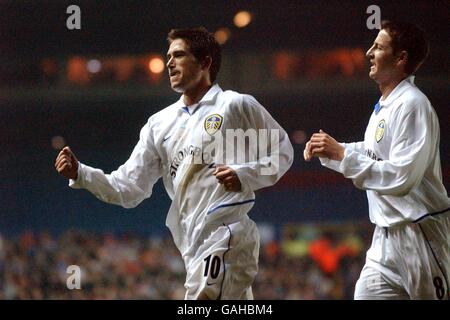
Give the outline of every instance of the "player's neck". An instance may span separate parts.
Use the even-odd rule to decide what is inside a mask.
[[[188,106],[198,103],[209,90],[211,88],[211,84],[209,83],[205,83],[203,84],[198,86],[190,90],[186,90],[183,95],[183,100],[185,105]]]
[[[390,80],[389,82],[379,84],[379,88],[382,96],[381,99],[382,101],[386,99],[392,91],[396,88],[398,84],[406,78],[406,77],[402,75]]]

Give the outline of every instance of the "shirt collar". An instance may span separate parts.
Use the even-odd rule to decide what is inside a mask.
[[[184,95],[181,96],[177,103],[182,109],[190,114],[192,114],[198,109],[200,105],[209,104],[214,104],[216,97],[219,92],[222,92],[222,90],[218,84],[214,84],[207,92],[198,103],[193,105],[193,108],[188,108],[184,103]]]
[[[393,103],[405,90],[412,86],[415,86],[414,81],[415,77],[414,75],[410,75],[399,83],[394,89],[388,96],[385,100],[382,101],[380,96],[379,104],[380,102],[381,107],[387,107]]]

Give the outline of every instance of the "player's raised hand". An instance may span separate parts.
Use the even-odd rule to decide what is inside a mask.
[[[217,179],[219,183],[224,185],[226,191],[230,191],[237,192],[241,191],[242,186],[240,181],[235,171],[229,167],[225,166],[218,166],[213,173],[213,174]]]
[[[65,146],[60,152],[57,157],[55,161],[55,168],[59,174],[68,179],[72,179],[76,180],[78,171],[78,160],[68,146]]]
[[[317,133],[313,134],[310,140],[310,147],[312,156],[319,157],[328,158],[332,160],[336,160],[340,161],[344,158],[344,154],[345,148],[340,144],[332,137],[326,133],[322,129]]]

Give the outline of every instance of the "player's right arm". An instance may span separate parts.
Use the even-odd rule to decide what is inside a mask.
[[[101,169],[97,169],[78,162],[77,176],[70,176],[69,186],[73,188],[83,188],[89,191],[102,201],[113,204],[119,205],[125,208],[130,208],[135,207],[145,199],[151,196],[153,186],[161,176],[161,164],[154,145],[148,122],[142,129],[140,134],[140,138],[129,159],[116,170],[106,175]]]

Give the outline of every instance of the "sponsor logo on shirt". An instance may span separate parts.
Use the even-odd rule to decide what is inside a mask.
[[[178,168],[181,163],[185,158],[185,157],[189,155],[198,157],[201,153],[201,149],[202,148],[191,145],[189,146],[184,148],[178,151],[172,159],[170,167],[170,174],[174,179],[176,176]]]
[[[384,119],[378,123],[377,128],[375,134],[375,138],[377,143],[383,138],[385,127],[386,124]]]
[[[366,155],[370,158],[377,161],[382,161],[383,159],[377,157],[377,156],[374,151],[373,151],[369,149],[367,150],[366,151]]]
[[[204,127],[206,132],[211,135],[215,134],[220,128],[222,124],[223,120],[223,118],[221,115],[217,114],[214,114],[207,117],[206,118],[204,123]]]

